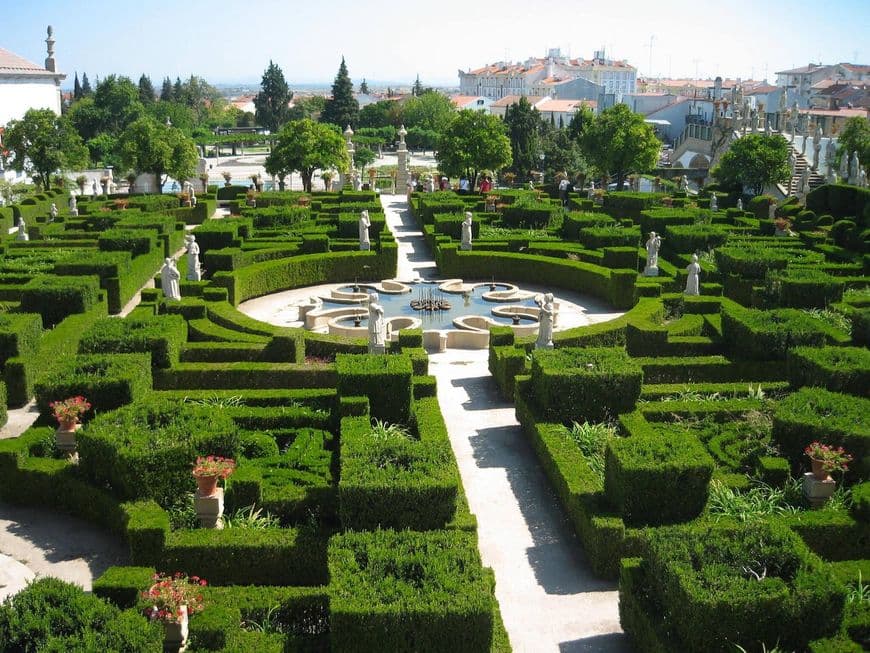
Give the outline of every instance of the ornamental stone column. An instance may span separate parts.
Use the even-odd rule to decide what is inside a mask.
[[[402,124],[398,132],[399,140],[397,151],[397,160],[396,193],[402,193],[407,187],[409,178],[408,161],[408,152],[405,140],[407,132]]]
[[[352,140],[354,133],[350,125],[349,124],[343,133],[346,141],[346,148],[348,153],[350,164],[350,173],[340,172],[339,177],[339,188],[334,190],[342,190],[346,188],[353,189],[353,184],[352,183],[354,167],[353,158],[355,150]]]

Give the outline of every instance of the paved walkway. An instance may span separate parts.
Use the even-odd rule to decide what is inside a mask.
[[[496,594],[513,649],[519,653],[617,652],[631,650],[619,625],[616,583],[595,579],[583,557],[582,549],[515,417],[514,406],[501,400],[487,366],[488,350],[450,350],[430,355],[430,371],[438,380],[438,397],[471,510],[477,516],[479,544],[484,565],[495,569]],[[429,248],[411,216],[404,196],[381,196],[388,224],[399,244],[397,279],[436,278],[438,274]],[[615,315],[595,316],[607,320]]]

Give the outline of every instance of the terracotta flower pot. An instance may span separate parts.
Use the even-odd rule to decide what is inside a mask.
[[[824,468],[824,463],[823,461],[811,458],[811,466],[812,472],[816,479],[821,480],[826,480],[829,476],[828,472]]]
[[[200,496],[212,496],[216,493],[219,477],[217,476],[195,476]]]
[[[60,430],[67,431],[72,431],[76,430],[79,425],[77,419],[70,419],[68,420],[60,420],[59,423]]]

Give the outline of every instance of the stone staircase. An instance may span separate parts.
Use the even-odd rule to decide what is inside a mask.
[[[786,197],[799,195],[801,190],[800,185],[804,170],[810,167],[810,158],[800,152],[794,145],[790,145],[790,151],[795,160],[794,174],[784,187]],[[816,171],[810,170],[809,179],[809,186],[811,190],[825,183],[825,178]]]

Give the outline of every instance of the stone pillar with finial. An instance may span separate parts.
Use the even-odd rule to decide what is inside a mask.
[[[47,37],[45,41],[47,46],[47,57],[45,60],[45,69],[51,72],[56,72],[56,62],[54,56],[54,50],[55,40],[53,37],[53,28],[50,24],[47,28]]]
[[[352,189],[352,179],[354,167],[353,161],[354,147],[352,140],[354,133],[349,124],[343,133],[345,139],[347,152],[348,152],[350,168],[348,172],[340,172],[339,177],[338,188],[334,190],[342,190],[346,188]]]
[[[407,132],[402,124],[398,132],[399,140],[397,151],[397,162],[396,193],[402,193],[407,186],[409,178],[408,163],[408,152],[405,140]]]

